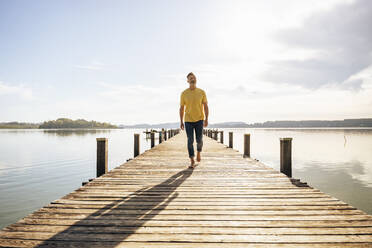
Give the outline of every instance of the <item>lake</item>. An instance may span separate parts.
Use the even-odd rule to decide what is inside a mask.
[[[25,216],[80,187],[82,182],[96,176],[96,137],[108,137],[108,158],[109,170],[118,166],[133,156],[133,133],[141,133],[140,146],[141,152],[150,148],[150,142],[143,133],[144,129],[75,130],[23,129],[0,129],[0,229],[19,220]],[[251,156],[279,171],[279,137],[292,137],[292,177],[298,179],[359,209],[372,215],[372,129],[364,128],[259,128],[235,128],[233,129],[218,129],[224,131],[224,143],[228,145],[228,131],[234,132],[234,148],[243,153],[243,139],[244,133],[251,133]]]

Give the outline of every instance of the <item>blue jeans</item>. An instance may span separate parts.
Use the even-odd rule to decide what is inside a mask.
[[[195,131],[196,140],[197,146],[197,151],[201,152],[202,150],[203,142],[202,138],[203,138],[202,132],[203,134],[203,120],[198,120],[200,121],[192,122],[185,122],[185,127],[188,140],[187,143],[189,158],[194,157],[194,145],[193,147],[194,141],[194,129]]]

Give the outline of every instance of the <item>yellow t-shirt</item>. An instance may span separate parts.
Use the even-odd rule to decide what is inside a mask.
[[[185,116],[184,121],[187,122],[195,122],[200,120],[204,120],[203,103],[207,103],[207,99],[206,96],[205,91],[199,88],[195,88],[194,91],[187,87],[187,89],[183,91],[181,95],[180,104],[181,106],[185,105],[186,106],[185,111]]]

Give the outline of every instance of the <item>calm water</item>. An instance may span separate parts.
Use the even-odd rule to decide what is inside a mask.
[[[150,143],[140,129],[86,130],[81,131],[63,130],[0,130],[0,228],[12,223],[32,212],[80,187],[82,182],[95,177],[96,137],[107,137],[109,141],[108,146],[108,156],[109,170],[123,163],[129,158],[133,157],[133,133],[141,133],[141,151],[149,149]],[[324,192],[336,197],[372,215],[372,129],[223,129],[225,134],[225,144],[228,144],[228,131],[234,131],[234,147],[242,153],[243,143],[243,133],[251,133],[251,156],[279,171],[279,137],[292,137],[293,164],[293,176]]]

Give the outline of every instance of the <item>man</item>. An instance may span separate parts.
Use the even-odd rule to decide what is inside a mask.
[[[208,117],[209,111],[207,102],[207,98],[204,90],[196,87],[196,77],[191,71],[187,76],[187,81],[189,84],[189,88],[185,89],[181,94],[179,114],[180,114],[180,127],[183,131],[186,127],[187,140],[187,144],[188,152],[191,164],[190,164],[189,168],[195,168],[194,151],[194,129],[195,131],[196,140],[197,146],[197,155],[196,159],[199,163],[201,160],[201,154],[203,143],[202,136],[203,130],[203,126],[206,127],[208,126]],[[184,111],[185,113],[185,121],[183,124]],[[184,108],[186,105],[186,111]],[[204,107],[204,113],[202,112]]]

